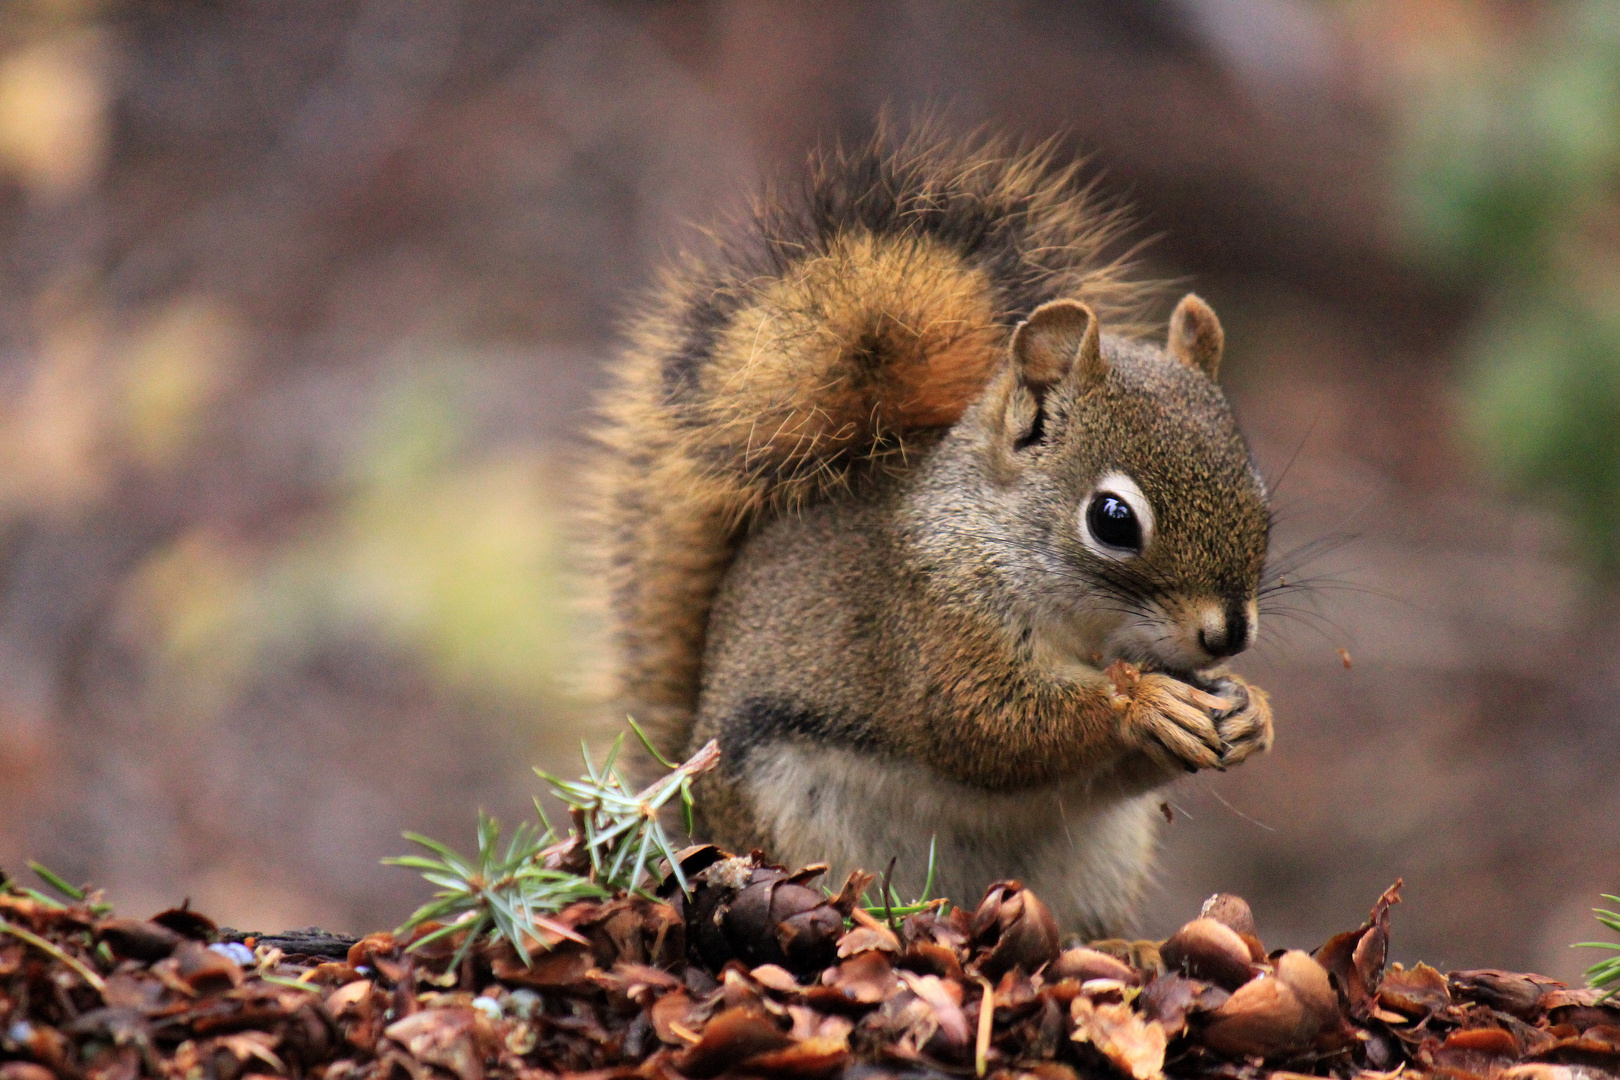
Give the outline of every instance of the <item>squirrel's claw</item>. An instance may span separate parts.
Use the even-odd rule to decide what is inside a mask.
[[[1216,719],[1216,725],[1222,737],[1229,744],[1222,752],[1221,767],[1237,764],[1253,754],[1269,750],[1273,740],[1272,720],[1268,697],[1263,690],[1233,676],[1229,676],[1225,681],[1229,682],[1236,705],[1230,711]]]

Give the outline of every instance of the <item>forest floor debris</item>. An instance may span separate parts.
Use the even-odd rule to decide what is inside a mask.
[[[95,895],[60,902],[11,882],[0,886],[0,1080],[239,1080],[248,1074],[329,1080],[538,1080],[569,1073],[597,1080],[703,1080],[745,1076],[798,1080],[938,1077],[1153,1080],[1163,1076],[1236,1080],[1273,1076],[1500,1078],[1558,1080],[1620,1076],[1620,1003],[1537,975],[1491,970],[1449,972],[1386,963],[1396,886],[1379,898],[1366,922],[1311,951],[1265,949],[1246,903],[1230,894],[1211,898],[1199,916],[1163,943],[1111,940],[1063,948],[1047,907],[1013,881],[993,886],[977,909],[927,910],[888,921],[858,903],[870,876],[856,875],[834,896],[816,886],[817,866],[795,872],[705,846],[678,853],[691,895],[669,875],[659,893],[576,901],[535,927],[530,966],[507,941],[482,937],[466,950],[461,929],[408,949],[440,928],[426,923],[402,938],[385,932],[354,940],[308,931],[266,937],[224,930],[185,907],[146,920],[114,917]]]

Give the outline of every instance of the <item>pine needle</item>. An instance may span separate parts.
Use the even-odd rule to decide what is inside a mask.
[[[62,877],[39,862],[30,860],[27,865],[39,877],[56,890],[76,902],[82,902],[85,898],[84,891],[68,882]]]
[[[988,1057],[993,1029],[994,1005],[994,989],[990,982],[980,974],[976,977],[983,990],[983,996],[981,1000],[975,1044],[975,1076],[980,1077],[986,1076]]]

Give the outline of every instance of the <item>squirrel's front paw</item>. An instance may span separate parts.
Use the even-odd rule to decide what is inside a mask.
[[[1112,704],[1122,716],[1122,727],[1128,739],[1161,764],[1193,771],[1204,768],[1227,768],[1271,747],[1273,738],[1272,717],[1266,692],[1233,675],[1220,678],[1209,692],[1167,675],[1156,673],[1143,674],[1126,661],[1116,661],[1106,672],[1113,685]]]
[[[1158,673],[1143,674],[1126,661],[1116,661],[1105,672],[1114,686],[1110,702],[1121,717],[1122,730],[1127,740],[1163,766],[1184,768],[1188,771],[1225,766],[1227,754],[1234,749],[1219,727],[1226,717],[1242,709],[1237,699],[1208,693],[1176,678]],[[1269,712],[1266,713],[1266,731],[1269,742]]]
[[[1253,754],[1269,750],[1273,740],[1272,718],[1267,693],[1235,676],[1225,676],[1216,684],[1217,695],[1235,702],[1228,712],[1215,718],[1216,729],[1227,747],[1221,755],[1220,768],[1235,765]]]

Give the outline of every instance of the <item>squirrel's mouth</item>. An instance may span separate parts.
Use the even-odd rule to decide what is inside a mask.
[[[1162,673],[1207,693],[1219,693],[1220,677],[1211,672],[1184,670],[1164,669]]]
[[[1166,664],[1154,657],[1125,653],[1113,658],[1128,660],[1144,673],[1155,672],[1163,674],[1208,693],[1217,693],[1223,674],[1218,665],[1205,669],[1194,669],[1177,665]],[[1100,666],[1106,666],[1106,659]]]
[[[1153,672],[1165,675],[1209,693],[1217,693],[1226,672],[1224,658],[1213,656],[1194,646],[1188,646],[1181,640],[1184,635],[1168,634],[1164,622],[1142,620],[1114,628],[1096,652],[1090,654],[1088,661],[1100,671],[1116,660],[1128,661],[1144,673]],[[1071,655],[1079,650],[1071,645]]]
[[[1146,657],[1142,658],[1130,658],[1143,673],[1156,671],[1208,693],[1218,693],[1223,673],[1215,667],[1201,670],[1163,664]]]
[[[1206,692],[1214,693],[1227,673],[1226,657],[1210,653],[1185,639],[1186,635],[1166,634],[1161,632],[1144,641],[1132,634],[1119,635],[1104,652],[1132,662],[1143,672],[1156,671]]]
[[[1162,672],[1201,691],[1212,693],[1216,692],[1221,677],[1212,669],[1200,670],[1165,668]]]

